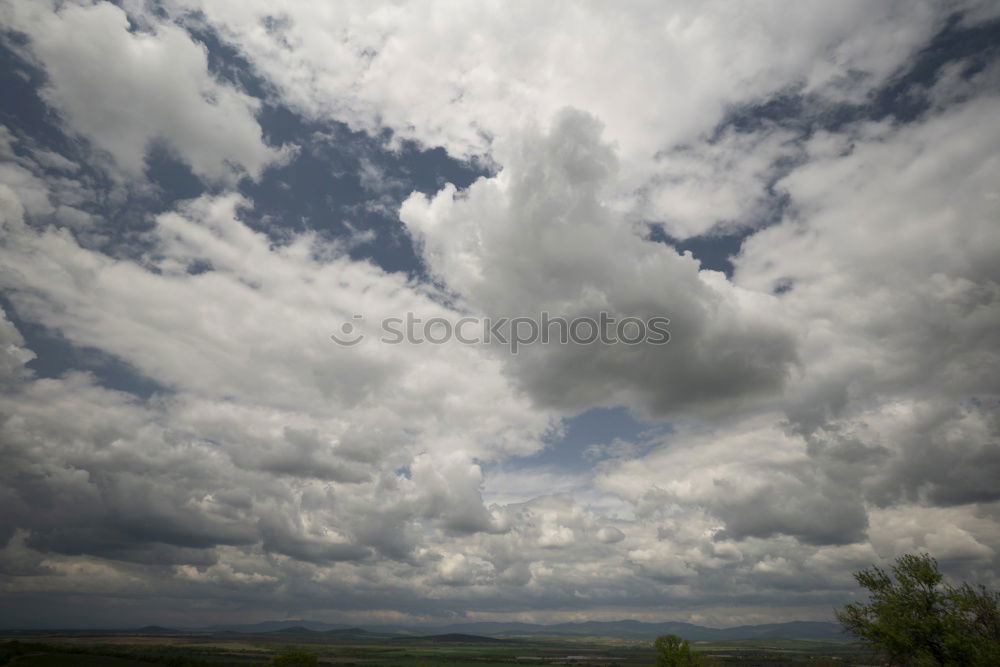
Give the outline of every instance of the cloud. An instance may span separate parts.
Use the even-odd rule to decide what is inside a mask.
[[[157,252],[142,263],[113,259],[78,245],[68,231],[27,227],[17,196],[5,187],[2,285],[20,315],[45,324],[79,346],[93,346],[115,355],[167,390],[146,401],[98,386],[93,377],[79,373],[38,380],[19,369],[31,356],[17,330],[5,320],[6,382],[14,385],[3,399],[8,537],[17,528],[28,529],[27,546],[49,552],[147,561],[155,544],[176,547],[171,556],[199,568],[210,557],[188,551],[238,546],[318,564],[369,558],[376,550],[384,558],[407,559],[426,538],[418,526],[425,520],[457,534],[496,529],[480,495],[481,475],[473,460],[537,451],[553,420],[513,394],[496,363],[474,348],[423,349],[372,345],[364,349],[340,349],[327,339],[340,314],[355,309],[358,281],[364,282],[371,313],[446,312],[404,279],[348,259],[308,234],[280,250],[235,219],[236,196],[201,198],[159,218]],[[202,259],[212,270],[193,274],[186,267]]]
[[[4,24],[29,37],[27,50],[45,70],[48,82],[41,95],[62,115],[70,130],[113,158],[115,166],[130,177],[142,176],[150,146],[161,141],[198,175],[212,181],[229,181],[243,173],[256,179],[267,165],[281,159],[283,151],[265,144],[255,114],[260,102],[228,84],[219,81],[209,72],[205,48],[193,41],[185,30],[168,22],[156,22],[141,29],[131,26],[126,11],[110,3],[54,5],[48,2],[16,2],[3,9]]]
[[[620,530],[612,526],[607,526],[598,530],[597,537],[601,542],[611,544],[619,542],[625,539],[625,534]]]
[[[699,270],[698,262],[663,245],[648,242],[603,200],[618,165],[613,151],[600,137],[601,126],[594,118],[575,110],[565,110],[557,115],[547,133],[533,131],[512,139],[497,152],[505,168],[494,177],[481,179],[460,193],[448,186],[431,199],[416,193],[404,202],[399,215],[415,238],[429,270],[475,311],[497,317],[538,316],[543,312],[569,319],[608,312],[617,317],[670,318],[670,342],[666,345],[553,345],[526,349],[507,362],[512,374],[540,404],[576,410],[599,404],[627,403],[661,416],[683,410],[725,410],[780,391],[796,355],[793,338],[771,307],[772,297],[736,289],[719,274]]]
[[[98,347],[126,361],[149,378],[180,394],[221,402],[222,413],[204,414],[192,403],[190,418],[204,422],[212,436],[227,437],[226,423],[254,423],[283,439],[288,422],[269,421],[269,411],[297,411],[333,420],[337,430],[379,428],[388,436],[390,419],[396,420],[396,437],[419,421],[438,431],[436,450],[462,443],[485,443],[468,451],[486,457],[503,450],[529,453],[538,447],[537,435],[549,428],[549,417],[532,410],[525,400],[511,396],[498,362],[485,357],[477,348],[454,346],[423,348],[372,344],[349,350],[332,344],[328,334],[358,310],[366,314],[375,335],[381,318],[411,311],[443,316],[449,312],[406,283],[406,279],[339,255],[336,248],[307,233],[285,247],[271,249],[270,241],[235,219],[240,197],[202,198],[158,218],[158,259],[149,267],[80,248],[68,233],[51,229],[36,232],[14,220],[7,238],[5,286],[20,315],[48,325],[79,345]],[[442,432],[439,409],[453,410],[447,432]],[[187,269],[199,261],[215,270],[192,274]],[[367,411],[375,421],[367,428],[358,417]],[[486,414],[474,409],[476,395],[482,396]],[[448,402],[447,396],[464,396],[464,402]],[[454,373],[455,362],[468,372]],[[528,421],[519,423],[518,412]]]
[[[997,432],[994,409],[998,388],[992,371],[1000,360],[988,332],[998,327],[997,291],[1000,280],[991,251],[1000,244],[994,220],[998,212],[997,189],[987,175],[996,164],[997,137],[984,120],[997,112],[1000,99],[990,93],[940,110],[912,125],[860,124],[851,130],[849,150],[828,152],[829,138],[820,135],[810,147],[816,158],[780,182],[792,198],[793,211],[783,222],[748,239],[736,264],[735,283],[764,290],[782,278],[794,286],[780,298],[804,325],[801,349],[805,371],[796,396],[790,396],[787,412],[795,427],[812,436],[818,452],[852,447],[888,458],[878,464],[890,470],[872,490],[872,499],[882,504],[906,498],[948,503],[992,500],[973,468],[992,470]],[[858,464],[869,465],[871,458],[859,457]]]
[[[758,224],[772,161],[785,153],[780,133],[763,137],[727,137],[712,143],[715,129],[736,106],[763,104],[774,95],[792,92],[814,98],[822,105],[863,101],[900,71],[955,12],[976,11],[989,3],[844,2],[824,8],[757,1],[736,11],[722,3],[676,2],[667,7],[640,3],[609,13],[597,3],[514,3],[475,9],[452,2],[326,7],[304,2],[276,10],[270,3],[176,0],[166,5],[183,21],[196,14],[253,64],[290,105],[311,118],[335,118],[373,134],[388,128],[396,139],[413,139],[427,146],[441,146],[460,160],[478,157],[504,164],[494,153],[496,143],[547,121],[567,105],[599,118],[622,160],[622,174],[612,193],[622,204],[663,221],[677,237],[704,232],[716,224]],[[687,198],[694,194],[711,197],[717,208]],[[630,35],[627,49],[622,47],[620,35]],[[755,145],[752,155],[738,150]]]
[[[658,153],[656,174],[645,187],[637,213],[644,218],[659,221],[672,237],[682,239],[709,233],[728,233],[762,225],[772,216],[768,187],[780,174],[779,165],[799,158],[800,149],[796,132],[771,127],[757,132],[737,132],[729,128],[719,138]]]
[[[996,113],[998,98],[988,93],[933,110],[913,125],[858,123],[838,137],[820,133],[806,146],[811,159],[779,183],[791,199],[783,222],[750,236],[736,261],[735,284],[765,292],[784,280],[792,287],[780,295],[783,312],[797,322],[801,369],[789,378],[780,412],[724,422],[714,428],[680,426],[649,453],[605,463],[599,487],[632,500],[639,515],[691,522],[704,511],[713,541],[748,543],[787,534],[803,545],[872,545],[883,558],[929,548],[946,560],[995,562],[998,549],[990,517],[997,498],[988,480],[997,476],[997,386],[991,370],[997,366],[997,352],[987,331],[997,328],[997,272],[986,250],[1000,246],[995,224],[998,198],[989,176],[996,161],[997,138],[984,119]],[[646,549],[638,562],[671,560]],[[944,516],[962,526],[945,538]]]
[[[197,9],[298,107],[318,117],[331,115],[370,130],[374,121],[425,144],[445,146],[455,157],[484,152],[491,138],[508,136],[524,120],[540,122],[569,104],[600,117],[608,125],[610,138],[629,159],[666,148],[710,128],[729,103],[763,98],[794,84],[837,98],[862,95],[890,75],[942,25],[953,8],[930,2],[912,5],[851,2],[828,8],[798,7],[759,3],[736,12],[723,5],[683,2],[664,7],[631,6],[610,16],[597,5],[517,3],[499,8],[467,8],[458,3],[424,3],[405,6],[371,5],[331,8],[302,3],[276,12],[270,4],[247,2],[176,2],[176,11]],[[629,49],[620,48],[621,34],[631,34]],[[852,70],[866,73],[864,78],[847,76]]]
[[[858,109],[892,82],[954,11],[983,9],[963,4],[848,3],[824,8],[763,4],[742,10],[705,3],[605,12],[598,5],[512,4],[501,15],[456,4],[273,7],[249,2],[167,2],[161,16],[134,4],[7,3],[3,19],[29,37],[20,46],[49,76],[42,92],[69,129],[112,157],[122,189],[141,188],[149,146],[160,143],[211,185],[206,195],[141,214],[152,223],[128,252],[102,253],[93,228],[107,241],[125,233],[90,207],[89,173],[110,165],[90,153],[64,155],[22,133],[0,133],[0,284],[5,298],[0,328],[0,585],[10,618],[120,620],[144,615],[183,625],[273,614],[328,618],[441,619],[461,610],[473,618],[686,620],[721,624],[826,617],[855,588],[849,572],[908,551],[931,549],[954,576],[994,577],[998,553],[997,284],[997,67],[955,62],[899,94],[922,101],[914,118],[867,119]],[[254,202],[234,184],[244,175],[264,180],[281,151],[263,141],[258,99],[213,75],[218,61],[187,29],[235,45],[281,113],[325,123],[340,120],[388,140],[387,151],[409,138],[476,162],[485,174],[470,186],[408,196],[398,212],[427,270],[406,277],[351,258],[352,239],[286,228],[254,229],[243,219]],[[671,341],[665,346],[527,346],[515,357],[499,347],[379,345],[373,339],[384,316],[537,315],[669,316]],[[53,354],[39,330],[75,349],[97,349],[157,389],[144,397],[110,388],[104,376],[70,368],[48,377],[29,362]],[[648,237],[650,222],[681,238],[722,231],[745,235],[730,278]],[[596,406],[619,406],[658,428],[574,448],[560,420]],[[416,185],[364,152],[358,181],[385,215]],[[826,125],[778,114],[744,126],[734,118],[791,98],[808,100],[809,112],[841,119]],[[336,346],[328,337],[348,320],[369,337],[355,349]],[[324,151],[336,152],[346,133],[323,135]]]
[[[25,347],[25,342],[20,333],[7,318],[5,312],[0,308],[0,349],[3,353],[0,357],[0,383],[14,382],[30,375],[30,371],[25,368],[25,364],[35,358],[35,354]]]

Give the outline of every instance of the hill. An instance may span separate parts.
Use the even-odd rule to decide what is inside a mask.
[[[827,622],[797,621],[781,623],[714,628],[681,622],[647,623],[633,620],[580,622],[545,625],[526,623],[479,622],[438,626],[367,625],[361,626],[338,625],[315,621],[294,620],[258,623],[251,625],[215,626],[212,631],[233,630],[244,633],[279,632],[284,634],[322,632],[332,635],[359,635],[365,632],[382,636],[435,637],[447,636],[510,637],[609,637],[621,639],[650,640],[664,634],[675,634],[691,641],[721,641],[778,638],[789,639],[835,641],[849,641],[853,638],[844,634],[839,625]]]

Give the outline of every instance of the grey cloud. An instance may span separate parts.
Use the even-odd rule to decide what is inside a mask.
[[[902,501],[924,502],[940,506],[959,505],[973,503],[991,503],[1000,499],[1000,493],[995,482],[1000,474],[1000,421],[995,410],[986,406],[961,409],[952,406],[926,405],[917,418],[899,437],[907,438],[905,442],[897,443],[896,453],[886,462],[882,474],[876,474],[870,488],[872,500],[884,505]]]
[[[315,431],[305,431],[287,427],[284,431],[284,440],[289,446],[283,447],[271,441],[260,448],[267,453],[262,454],[254,467],[261,470],[302,477],[311,477],[343,483],[360,483],[370,479],[370,473],[359,466],[343,461],[328,453],[333,450],[332,444],[321,439]]]
[[[290,530],[283,526],[280,521],[265,521],[260,528],[263,539],[262,545],[265,550],[290,556],[297,559],[314,563],[327,563],[341,561],[356,561],[368,558],[373,554],[370,548],[346,542],[334,542],[302,536],[299,531]]]
[[[600,529],[597,533],[597,538],[602,542],[608,544],[612,544],[620,542],[625,539],[625,534],[620,530],[612,526],[607,526]]]
[[[26,363],[35,358],[35,353],[26,348],[24,338],[9,320],[4,310],[0,307],[0,351],[0,386],[5,385],[9,382],[17,382],[27,377],[32,373],[25,367]]]
[[[713,509],[725,523],[726,528],[715,535],[716,539],[744,539],[748,537],[766,538],[778,534],[794,536],[806,544],[827,545],[849,544],[865,540],[867,536],[868,518],[864,504],[851,489],[804,489],[800,487],[787,488],[769,486],[755,492],[748,497],[735,497],[732,502],[724,498]]]
[[[597,404],[631,403],[660,416],[684,410],[723,411],[779,393],[796,358],[794,337],[777,316],[769,317],[769,297],[738,293],[724,280],[699,272],[697,263],[663,245],[648,243],[604,202],[617,164],[612,149],[600,139],[601,123],[583,112],[565,109],[556,116],[547,135],[531,130],[500,150],[505,170],[493,179],[482,179],[460,194],[448,187],[431,199],[415,194],[403,205],[400,215],[419,244],[430,269],[473,307],[494,316],[538,316],[543,310],[568,319],[611,311],[618,317],[669,317],[671,338],[668,345],[537,345],[506,361],[511,373],[539,404],[566,409],[580,409]]]
[[[805,436],[817,465],[837,484],[853,489],[869,503],[882,507],[910,503],[942,506],[995,501],[998,426],[992,408],[999,390],[994,370],[1000,361],[989,332],[1000,324],[996,284],[1000,277],[986,250],[1000,245],[994,224],[997,206],[985,177],[997,147],[997,133],[986,131],[980,121],[996,111],[997,99],[994,95],[955,97],[914,124],[894,128],[861,122],[844,130],[855,146],[848,153],[838,149],[845,136],[817,135],[806,148],[812,160],[781,182],[794,204],[783,222],[748,239],[737,262],[736,283],[763,287],[762,277],[792,276],[797,287],[780,298],[804,322],[825,320],[831,326],[814,326],[801,343],[803,376],[784,407],[793,429]],[[946,74],[929,93],[940,99],[954,84]],[[939,137],[973,127],[962,141],[941,143]],[[867,229],[865,244],[856,237],[859,227]],[[985,84],[993,74],[980,72],[979,84]],[[828,275],[843,276],[834,286]],[[856,222],[845,226],[845,215]]]

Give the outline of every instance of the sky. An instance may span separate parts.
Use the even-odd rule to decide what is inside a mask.
[[[0,1],[0,627],[188,626],[298,618],[371,624],[481,621],[674,620],[713,626],[832,618],[832,610],[860,595],[851,572],[913,552],[930,552],[950,577],[998,587],[1000,567],[1000,5],[989,1],[697,2],[268,2],[253,0]],[[497,341],[388,344],[377,335],[384,318],[538,318],[542,312],[561,317],[667,318],[670,342],[533,344],[513,350]],[[356,346],[336,343],[342,331],[363,337]]]

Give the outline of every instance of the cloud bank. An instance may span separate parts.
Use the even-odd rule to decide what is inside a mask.
[[[930,550],[951,574],[997,585],[1000,445],[998,214],[1000,79],[995,46],[982,46],[998,27],[989,3],[850,3],[820,7],[786,3],[634,5],[612,13],[597,4],[295,4],[278,13],[268,3],[171,1],[154,8],[138,2],[7,3],[2,9],[4,58],[26,90],[0,133],[0,497],[0,611],[5,625],[185,624],[304,616],[334,620],[671,619],[718,625],[827,617],[853,590],[851,571],[911,550]],[[335,345],[329,335],[351,321],[367,333],[385,317],[533,317],[542,313],[670,318],[669,345],[534,345],[516,354],[492,345]],[[621,409],[635,427],[581,443],[572,426],[596,409]],[[307,194],[329,204],[324,214],[294,221],[258,212]],[[347,200],[383,227],[333,235]],[[409,271],[379,265],[386,239],[413,252]],[[721,248],[734,241],[729,271],[683,245]],[[462,177],[430,180],[408,161],[414,155]]]

